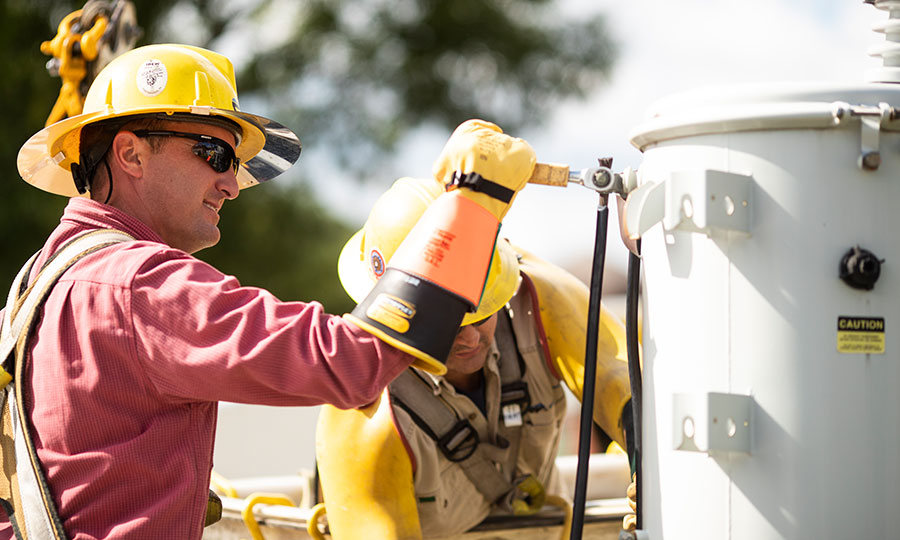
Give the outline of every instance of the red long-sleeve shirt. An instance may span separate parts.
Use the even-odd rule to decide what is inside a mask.
[[[325,313],[320,303],[282,302],[263,289],[241,286],[236,279],[183,252],[165,245],[157,234],[131,216],[90,199],[71,199],[58,226],[51,234],[38,265],[62,243],[83,230],[112,227],[132,235],[137,241],[118,244],[90,255],[69,268],[49,295],[38,330],[31,343],[30,395],[26,407],[34,425],[33,437],[60,514],[71,540],[127,538],[200,539],[211,470],[218,401],[295,406],[328,403],[347,408],[372,402],[388,382],[409,365],[412,358],[338,318]],[[0,538],[12,536],[8,523],[1,523]]]

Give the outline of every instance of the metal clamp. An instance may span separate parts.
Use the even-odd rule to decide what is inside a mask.
[[[752,396],[721,393],[710,393],[706,394],[674,394],[673,399],[673,442],[675,450],[712,453],[714,452],[751,453],[751,418],[753,401]]]
[[[582,185],[601,194],[618,193],[623,193],[622,181],[620,176],[614,173],[607,167],[592,167],[583,169],[579,171],[571,171],[569,174],[568,182]]]
[[[861,125],[861,149],[857,164],[861,170],[873,171],[878,169],[881,163],[880,146],[880,127],[896,117],[896,110],[887,103],[882,102],[875,106],[852,106],[848,108],[850,115],[860,117]]]
[[[667,231],[678,228],[709,234],[715,229],[749,234],[751,230],[751,212],[750,214],[752,177],[733,173],[711,170],[674,172],[666,184],[666,207],[662,225]]]
[[[669,179],[659,183],[646,183],[629,193],[626,203],[626,227],[633,239],[640,237],[652,226],[661,221],[665,230],[670,231],[677,229],[710,234],[715,230],[750,234],[752,226],[751,214],[753,177],[715,170],[679,171],[672,173]]]
[[[858,159],[858,167],[863,170],[877,170],[881,163],[881,159],[879,147],[880,123],[880,119],[876,119],[870,116],[863,116],[861,119],[861,148],[860,155]]]

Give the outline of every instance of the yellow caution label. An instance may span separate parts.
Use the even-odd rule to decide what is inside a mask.
[[[870,317],[839,316],[837,323],[837,352],[852,354],[885,354],[885,323],[884,318]]]

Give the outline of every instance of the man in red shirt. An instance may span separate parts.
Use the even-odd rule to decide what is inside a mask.
[[[427,320],[428,327],[445,327],[451,341],[463,312],[478,302],[471,284],[430,270],[414,254],[441,250],[441,258],[482,284],[490,255],[451,245],[456,236],[492,246],[501,217],[530,175],[535,161],[532,149],[486,122],[467,122],[454,133],[435,165],[436,178],[449,185],[445,205],[484,225],[473,233],[453,222],[452,212],[431,217],[430,228],[411,241],[408,259],[385,270],[403,284],[386,285],[344,317],[328,315],[317,302],[282,302],[263,289],[248,287],[190,255],[219,241],[219,210],[242,189],[275,177],[292,165],[301,152],[298,138],[281,124],[238,110],[232,63],[214,52],[180,45],[154,45],[133,50],[112,61],[91,85],[82,114],[53,124],[33,136],[20,151],[18,163],[22,178],[41,189],[72,198],[35,263],[31,278],[66,242],[87,231],[113,228],[133,238],[84,256],[63,274],[46,299],[38,326],[21,358],[21,409],[56,512],[16,511],[16,521],[33,538],[110,539],[200,539],[206,511],[218,401],[294,406],[330,403],[346,409],[374,402],[385,385],[412,363],[442,373],[444,349],[427,349],[416,335],[419,315],[457,310],[460,316]],[[0,538],[12,538],[12,528],[4,515]],[[421,281],[430,287],[427,299],[416,296]],[[16,470],[31,466],[17,450]],[[475,191],[486,185],[493,196]]]

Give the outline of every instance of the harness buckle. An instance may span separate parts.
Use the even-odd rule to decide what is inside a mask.
[[[460,462],[470,457],[476,450],[480,441],[477,431],[472,426],[465,418],[457,422],[446,434],[436,441],[439,448],[446,458],[453,462]]]
[[[503,385],[501,389],[501,407],[513,404],[518,404],[523,412],[528,410],[531,404],[528,386],[525,381],[520,380]]]

